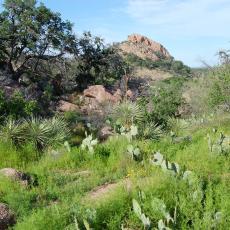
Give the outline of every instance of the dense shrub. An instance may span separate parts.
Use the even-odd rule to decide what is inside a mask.
[[[32,1],[16,0],[5,0],[3,5],[4,9],[0,14],[0,38],[1,42],[0,57],[2,62],[6,64],[7,70],[12,74],[14,79],[18,80],[23,73],[32,72],[33,74],[38,73],[39,64],[42,60],[47,62],[51,59],[59,58],[68,53],[74,53],[76,41],[72,31],[72,24],[68,21],[62,20],[59,13],[54,13],[43,4],[37,5],[37,1],[33,0]],[[51,52],[52,50],[56,52]]]
[[[187,76],[191,76],[191,69],[187,66],[183,64],[183,62],[172,59],[165,59],[161,57],[160,58],[158,61],[154,61],[150,59],[143,59],[133,54],[126,54],[126,61],[132,66],[137,66],[144,67],[150,69],[154,69],[158,68],[167,71],[169,71],[178,75]]]
[[[214,108],[215,109],[221,108],[222,109],[228,111],[230,110],[230,92],[229,88],[230,82],[230,66],[229,64],[225,64],[215,69],[217,70],[215,70],[213,73],[213,83],[210,89],[209,96],[209,100],[208,100],[210,107]]]
[[[152,110],[151,112],[147,114],[147,120],[152,121],[153,121],[158,124],[165,126],[167,126],[167,122],[169,118],[170,117],[174,117],[177,115],[179,107],[181,106],[183,102],[182,95],[182,88],[184,81],[184,79],[180,78],[173,78],[160,82],[150,89],[150,102],[152,105]]]
[[[81,51],[80,53],[76,54],[76,62],[72,62],[76,66],[75,79],[79,89],[84,89],[90,84],[103,84],[105,85],[114,83],[115,80],[119,80],[125,72],[126,64],[122,57],[119,54],[118,50],[114,47],[109,47],[105,45],[102,38],[93,36],[90,32],[86,32],[78,41],[78,46]]]
[[[230,107],[230,93],[229,89],[230,81],[230,64],[223,64],[212,69],[204,72],[201,76],[197,77],[186,83],[183,94],[185,98],[186,102],[190,107],[192,114],[199,115],[216,112],[217,111],[221,112],[229,111]]]
[[[195,78],[186,83],[183,90],[183,96],[192,114],[197,115],[201,115],[205,113],[209,113],[211,110],[210,105],[208,102],[209,100],[210,88],[212,84],[212,80],[210,77],[206,76],[202,76],[202,77]]]
[[[37,102],[34,100],[26,100],[20,92],[18,91],[11,95],[8,99],[3,91],[0,91],[0,117],[3,119],[9,116],[15,119],[17,119],[30,116],[38,112],[39,108]]]

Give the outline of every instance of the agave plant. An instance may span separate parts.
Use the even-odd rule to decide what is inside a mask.
[[[142,120],[144,116],[144,114],[140,107],[135,103],[133,102],[128,101],[124,101],[116,106],[113,110],[111,114],[111,116],[114,122],[118,122],[124,126],[129,127],[134,123],[132,122],[138,122]]]
[[[66,121],[63,118],[59,117],[53,117],[53,118],[45,120],[44,121],[45,124],[50,127],[50,141],[51,143],[62,144],[63,142],[69,134],[70,132],[70,130],[68,129]]]

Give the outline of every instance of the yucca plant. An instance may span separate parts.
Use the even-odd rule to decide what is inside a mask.
[[[46,119],[31,117],[30,119],[17,121],[10,119],[0,128],[0,135],[1,139],[5,141],[13,144],[17,146],[21,146],[25,143],[32,143],[38,151],[43,151],[47,146],[52,145],[63,144],[65,139],[69,133],[66,122],[62,118],[56,117],[50,119]]]
[[[111,117],[114,122],[117,122],[125,126],[130,126],[135,122],[141,122],[144,117],[144,113],[139,106],[135,103],[127,100],[119,104],[115,107],[111,113]]]
[[[164,132],[163,133],[163,128],[162,126],[157,124],[153,122],[148,122],[144,124],[141,127],[140,132],[140,136],[145,139],[158,140],[163,136]]]
[[[0,139],[8,143],[10,143],[15,145],[19,145],[25,142],[24,134],[24,128],[22,122],[18,121],[13,120],[15,119],[9,118],[0,128]]]
[[[50,119],[44,119],[32,117],[31,119],[25,121],[24,124],[25,136],[27,141],[33,143],[37,150],[40,151],[44,150],[44,149],[50,145],[53,145],[62,144],[67,136],[69,132],[67,125],[63,119],[58,117],[54,117]]]
[[[27,141],[33,143],[36,148],[36,149],[40,151],[47,147],[50,140],[51,127],[48,123],[47,120],[43,120],[39,118],[37,118],[33,117],[29,119],[24,121],[24,135]]]
[[[53,143],[62,144],[64,140],[68,135],[69,137],[70,131],[64,118],[58,117],[53,117],[53,118],[45,120],[44,123],[48,123],[46,124],[49,125],[51,129],[50,136],[50,142]]]

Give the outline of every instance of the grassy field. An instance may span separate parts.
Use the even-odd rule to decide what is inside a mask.
[[[0,168],[12,167],[35,176],[35,184],[26,187],[14,181],[2,177],[0,181],[0,201],[8,204],[10,208],[16,212],[17,218],[17,224],[12,228],[17,230],[72,229],[164,229],[164,225],[172,229],[229,229],[230,223],[230,201],[229,196],[230,188],[229,184],[230,178],[230,160],[227,154],[210,151],[208,143],[207,134],[209,133],[214,141],[221,132],[229,136],[230,118],[226,117],[213,120],[197,125],[191,124],[184,129],[179,129],[180,136],[190,135],[193,139],[189,141],[172,142],[171,137],[167,134],[159,141],[133,140],[131,145],[139,147],[142,155],[142,161],[134,161],[127,152],[128,141],[125,137],[119,136],[113,137],[106,142],[97,145],[93,154],[79,148],[72,148],[70,152],[63,148],[56,151],[49,150],[38,160],[30,145],[19,150],[2,143],[0,149]],[[180,173],[174,174],[157,165],[153,164],[150,160],[158,150],[168,161],[177,163],[180,167]],[[142,213],[149,221],[148,225],[144,225],[134,206],[136,200]],[[191,179],[186,179],[182,174],[188,170],[192,172]],[[218,131],[213,133],[213,128]]]

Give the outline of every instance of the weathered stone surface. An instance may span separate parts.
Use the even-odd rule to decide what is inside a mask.
[[[128,98],[132,99],[134,97],[134,93],[130,90],[127,90],[126,95]]]
[[[159,43],[148,38],[139,34],[133,34],[129,36],[128,37],[128,41],[136,43],[141,43],[146,45],[146,46],[151,48],[152,50],[152,51],[156,52],[160,52],[160,54],[161,54],[166,58],[170,58],[171,56],[170,54],[164,46]]]
[[[114,102],[116,100],[114,96],[105,90],[107,89],[103,88],[105,87],[101,85],[92,85],[94,86],[89,86],[88,88],[84,90],[84,93],[83,93],[85,97],[94,98],[100,103],[102,103],[108,101]]]
[[[31,178],[30,176],[24,173],[12,168],[5,168],[0,170],[0,175],[4,176],[16,181],[17,181],[21,182],[19,183],[26,186],[29,185]]]
[[[11,226],[15,224],[16,222],[14,213],[12,212],[6,204],[0,203],[0,228],[1,230],[5,230],[9,228]]]
[[[62,112],[77,111],[79,110],[79,107],[76,105],[72,103],[62,100],[60,100],[58,104],[57,110]]]
[[[120,102],[122,99],[122,93],[120,89],[117,89],[115,93],[113,95],[114,97],[116,102]]]
[[[142,35],[138,34],[133,34],[128,36],[128,40],[127,41],[120,44],[119,46],[123,52],[127,53],[131,53],[143,59],[149,58],[150,59],[154,61],[157,61],[161,59],[161,58],[170,59],[171,57],[170,53],[168,51],[164,46],[159,43],[152,40]]]
[[[112,134],[113,136],[112,127],[108,126],[105,126],[100,129],[102,130],[100,130],[98,135],[100,140],[107,140]]]

